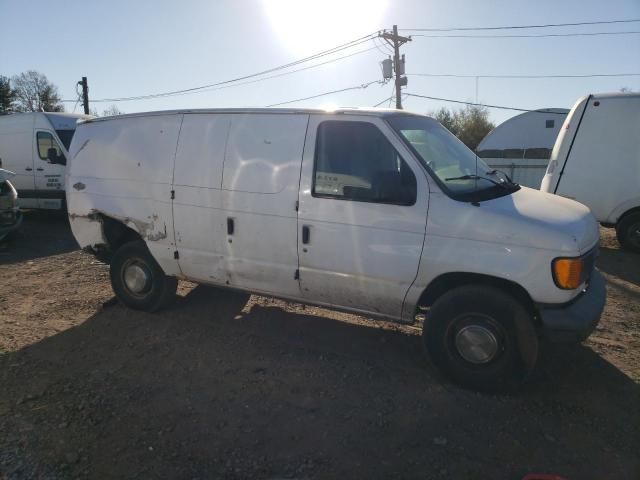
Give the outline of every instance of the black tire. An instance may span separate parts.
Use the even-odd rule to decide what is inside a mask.
[[[616,233],[618,241],[624,249],[636,253],[640,253],[640,212],[636,212],[624,216],[616,226]]]
[[[110,275],[113,291],[120,302],[133,309],[149,312],[153,312],[169,306],[174,301],[177,289],[177,279],[166,275],[150,253],[143,241],[135,241],[124,244],[113,254],[110,264]],[[141,287],[136,289],[130,287],[125,276],[126,273],[132,271],[142,272],[138,279],[143,278],[137,286]]]
[[[534,366],[537,355],[538,340],[530,316],[524,307],[514,298],[498,288],[480,285],[469,285],[456,288],[446,293],[435,302],[428,313],[423,326],[423,340],[435,366],[454,382],[476,390],[492,392],[508,392],[518,388]],[[484,340],[484,349],[473,343],[480,338]],[[526,362],[521,354],[525,349],[527,354]]]

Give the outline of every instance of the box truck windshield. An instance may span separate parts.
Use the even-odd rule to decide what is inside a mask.
[[[462,142],[436,121],[426,117],[401,115],[388,118],[387,121],[420,160],[427,166],[441,186],[453,199],[464,201],[473,201],[486,200],[507,195],[520,188],[505,178],[498,176],[498,172],[491,168]]]

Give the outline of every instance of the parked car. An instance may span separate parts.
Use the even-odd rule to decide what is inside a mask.
[[[555,143],[547,170],[541,184],[541,190],[576,200],[588,206],[599,222],[606,226],[615,227],[619,242],[626,249],[640,254],[640,93],[625,94],[596,94],[583,97],[578,100],[567,117]]]
[[[0,168],[0,241],[4,239],[11,232],[19,228],[23,218],[17,203],[18,196],[16,190],[9,179],[14,178],[15,174],[7,170]]]
[[[64,208],[64,174],[69,145],[74,134],[77,120],[91,117],[78,114],[34,112],[30,113],[19,113],[0,116],[0,157],[3,167],[17,173],[12,183],[20,193],[20,206],[24,208],[59,209]]]
[[[255,110],[191,110],[137,114],[80,122],[71,145],[67,175],[67,200],[71,227],[80,246],[110,263],[111,284],[118,299],[131,308],[153,312],[166,306],[174,299],[178,278],[339,309],[408,324],[424,316],[423,339],[436,365],[459,383],[481,389],[504,389],[517,384],[536,363],[538,336],[577,341],[586,338],[597,325],[605,300],[604,280],[594,266],[599,237],[598,224],[585,205],[515,184],[486,165],[433,118],[392,110]]]

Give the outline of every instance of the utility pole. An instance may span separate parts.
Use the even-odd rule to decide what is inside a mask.
[[[395,75],[396,109],[402,109],[401,87],[407,85],[407,79],[404,75],[405,71],[405,60],[404,55],[400,56],[400,46],[412,40],[410,37],[399,36],[398,33],[397,25],[393,25],[393,33],[383,31],[377,35],[382,38],[394,48],[394,58],[393,63]]]
[[[82,77],[82,80],[77,84],[82,86],[82,93],[84,112],[88,116],[90,112],[89,107],[89,103],[88,86],[87,77]]]

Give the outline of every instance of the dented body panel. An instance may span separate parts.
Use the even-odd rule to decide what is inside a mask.
[[[108,122],[85,122],[77,131],[72,142],[67,172],[67,200],[72,230],[81,247],[97,251],[107,243],[101,218],[106,217],[116,220],[139,234],[165,272],[170,275],[179,275],[179,269],[174,254],[175,248],[171,194],[174,159],[182,115],[166,115],[149,118],[143,121],[125,118]]]

